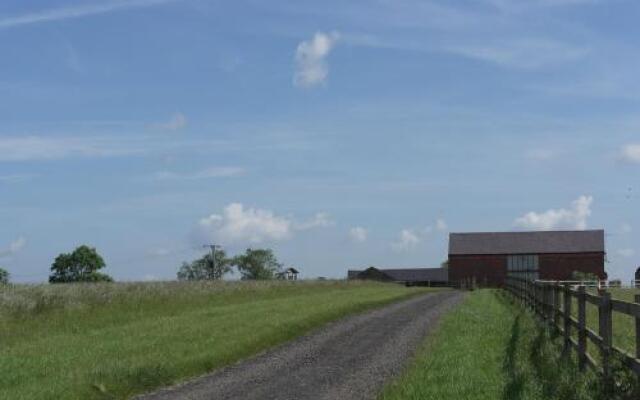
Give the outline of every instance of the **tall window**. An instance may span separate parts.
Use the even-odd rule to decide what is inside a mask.
[[[528,279],[533,280],[539,279],[539,259],[538,255],[509,255],[507,261],[507,272],[508,276]]]

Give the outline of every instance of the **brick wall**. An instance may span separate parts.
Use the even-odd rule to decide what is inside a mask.
[[[496,286],[502,286],[507,273],[507,255],[449,255],[449,278],[451,283],[457,283],[469,278],[475,277],[477,283],[481,285]],[[572,271],[590,272],[605,280],[604,261],[604,253],[578,253],[576,254],[544,254],[539,256],[539,267],[540,279],[557,280],[570,280]]]

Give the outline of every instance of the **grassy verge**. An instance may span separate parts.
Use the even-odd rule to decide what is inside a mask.
[[[400,378],[387,387],[381,396],[382,400],[449,400],[475,399],[534,400],[549,400],[638,399],[638,392],[633,392],[634,388],[617,386],[613,389],[602,382],[591,373],[580,373],[576,367],[575,359],[560,357],[559,338],[553,336],[534,320],[531,313],[526,312],[518,305],[514,305],[506,293],[498,290],[480,290],[471,293],[462,305],[444,318],[438,330],[419,352],[414,362]]]
[[[0,399],[104,399],[122,398],[206,372],[290,339],[324,323],[361,310],[405,298],[426,290],[405,288],[401,286],[369,283],[322,282],[316,283],[299,282],[294,284],[284,283],[173,283],[19,286],[0,289]]]
[[[635,354],[635,318],[618,312],[613,312],[613,341],[614,345],[626,351],[631,354]],[[630,302],[634,302],[634,295],[640,294],[640,290],[636,289],[610,289],[612,298]],[[598,310],[597,306],[587,302],[587,326],[598,333]],[[573,299],[572,313],[577,319],[577,310],[578,306],[577,299]],[[589,351],[594,357],[598,358],[597,346],[590,346]]]

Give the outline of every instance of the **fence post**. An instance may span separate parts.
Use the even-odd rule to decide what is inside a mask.
[[[610,365],[609,361],[612,343],[612,326],[611,303],[611,293],[605,291],[601,296],[599,308],[599,334],[602,339],[602,343],[601,347],[603,370],[605,377],[610,377]]]
[[[550,327],[552,322],[551,307],[551,293],[549,285],[546,282],[543,286],[543,290],[544,296],[543,295],[544,303],[544,318],[547,326]]]
[[[571,330],[571,300],[570,287],[568,283],[565,283],[564,286],[563,301],[564,299],[564,306],[563,310],[564,314],[564,351],[566,355],[570,354],[571,348],[570,336]]]
[[[553,284],[553,297],[554,295],[553,304],[553,310],[554,318],[553,316],[554,324],[554,328],[557,330],[560,324],[559,318],[560,320],[560,288],[558,284]]]
[[[636,358],[640,358],[640,317],[636,316],[635,320],[636,330]],[[636,303],[640,303],[640,295],[635,295],[635,301]]]
[[[579,367],[582,372],[586,369],[587,361],[586,355],[587,349],[586,315],[586,301],[585,286],[579,286],[578,305],[578,322],[579,326],[578,335],[578,355]]]

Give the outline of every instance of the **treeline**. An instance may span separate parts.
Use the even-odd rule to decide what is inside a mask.
[[[177,274],[178,280],[216,280],[221,279],[226,274],[231,273],[235,267],[243,280],[268,280],[281,278],[283,275],[283,265],[279,262],[271,249],[249,249],[242,254],[231,257],[228,257],[223,249],[216,249],[212,254],[208,254],[203,257],[189,263],[185,262],[180,268]]]
[[[283,277],[283,265],[279,262],[271,249],[248,249],[243,253],[229,258],[223,249],[217,249],[212,253],[190,262],[184,262],[177,273],[177,279],[182,280],[219,280],[236,269],[243,280],[263,280],[278,279]],[[105,261],[94,248],[82,244],[71,252],[58,255],[51,266],[51,273],[48,279],[50,283],[91,282],[113,282],[113,278],[99,271],[106,267]],[[0,268],[0,285],[9,283],[10,276],[6,269]]]

